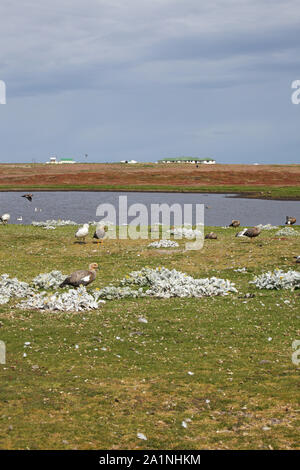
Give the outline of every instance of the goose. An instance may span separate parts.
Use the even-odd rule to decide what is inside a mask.
[[[75,234],[75,237],[79,240],[83,240],[84,244],[85,243],[85,239],[89,232],[89,224],[85,224],[80,228],[79,228]]]
[[[295,256],[294,258],[297,260],[294,262],[299,263],[300,263],[300,256]]]
[[[296,223],[296,218],[294,217],[286,216],[286,220],[285,224],[288,225],[292,225]]]
[[[258,236],[261,232],[261,230],[260,228],[255,226],[256,227],[250,228],[245,231],[243,236],[246,236],[250,238],[251,239]]]
[[[213,233],[215,232],[212,232],[208,233],[205,237],[205,239],[217,239],[217,234]]]
[[[4,214],[0,217],[0,221],[4,224],[7,224],[10,219],[10,214],[6,213]]]
[[[27,200],[31,202],[33,197],[33,194],[29,193],[23,195],[20,197],[23,197],[27,199]]]
[[[240,221],[238,220],[232,220],[231,225],[230,223],[229,227],[232,227],[236,228],[240,226]]]
[[[106,236],[106,231],[107,233],[108,227],[106,226],[104,226],[101,222],[97,224],[95,232],[92,238],[97,240],[97,244],[99,245],[99,241],[100,242],[102,246],[103,242],[103,241]]]
[[[98,268],[98,264],[96,263],[91,263],[88,270],[78,270],[70,274],[60,285],[60,287],[65,287],[63,286],[69,285],[74,287],[78,287],[81,285],[86,286],[93,282],[95,280],[96,276],[96,271]]]

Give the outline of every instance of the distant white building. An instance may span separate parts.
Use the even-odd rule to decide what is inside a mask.
[[[59,162],[59,164],[73,164],[77,162],[70,158],[62,158]]]
[[[126,160],[122,160],[121,162],[120,160],[120,163],[131,164],[137,164],[138,162],[134,160],[128,160],[130,161]]]
[[[54,156],[52,157],[50,157],[49,161],[46,162],[46,164],[58,164],[57,158]]]
[[[211,165],[212,164],[216,164],[215,160],[210,158],[202,159],[204,158],[188,157],[179,157],[175,158],[166,158],[159,160],[158,159],[158,163],[182,163],[201,164],[207,164]]]
[[[63,158],[59,161],[58,161],[56,156],[52,156],[54,157],[50,157],[49,161],[46,162],[46,164],[73,164],[77,162],[70,158]]]

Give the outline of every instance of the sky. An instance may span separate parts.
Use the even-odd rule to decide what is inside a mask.
[[[60,158],[73,158],[77,161],[112,162],[128,159],[140,161],[154,161],[166,157],[189,156],[214,159],[221,163],[300,163],[300,106],[292,103],[292,82],[300,78],[300,0],[22,0],[0,0],[0,79],[6,83],[6,104],[0,104],[0,162],[46,162],[52,154]]]

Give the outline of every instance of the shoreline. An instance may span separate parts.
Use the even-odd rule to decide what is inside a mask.
[[[40,188],[42,187],[35,188],[31,186],[19,188],[0,188],[0,193],[11,192],[54,192],[113,192],[148,193],[165,193],[200,194],[213,194],[228,195],[228,197],[250,199],[284,201],[300,201],[300,196],[293,196],[281,197],[277,195],[272,196],[272,194],[260,194],[256,189],[252,192],[248,190],[244,191],[240,190],[233,190],[230,188],[227,189],[223,187],[218,190],[209,190],[209,187],[197,190],[193,189],[178,189],[178,187],[167,189],[132,188],[128,187],[105,188],[96,188],[80,187],[68,188],[64,187],[60,188],[46,187]],[[263,192],[271,192],[270,187]]]

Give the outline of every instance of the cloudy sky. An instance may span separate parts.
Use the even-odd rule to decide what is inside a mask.
[[[52,155],[84,161],[84,155],[88,153],[88,161],[115,161],[132,158],[141,161],[154,161],[163,157],[187,156],[214,157],[220,163],[298,163],[300,155],[300,106],[291,103],[291,83],[300,77],[300,0],[22,0],[0,0],[0,77],[7,85],[7,105],[0,105],[0,162],[45,161]]]

